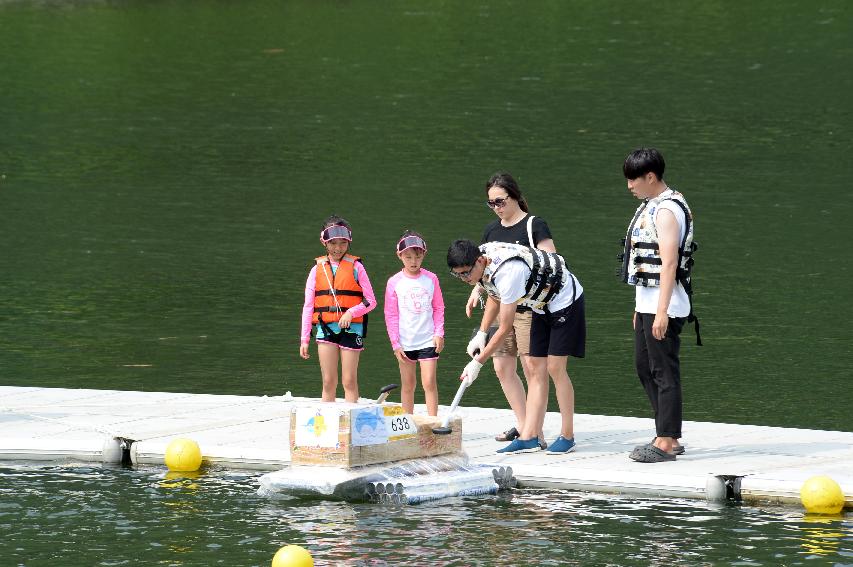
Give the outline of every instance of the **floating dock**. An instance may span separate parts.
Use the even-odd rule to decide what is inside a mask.
[[[464,407],[456,412],[463,417],[463,447],[473,463],[511,467],[519,486],[630,494],[653,497],[677,497],[721,500],[726,498],[751,502],[800,503],[799,491],[804,481],[815,475],[828,475],[843,488],[847,509],[853,508],[853,432],[843,432],[700,422],[684,422],[686,453],[673,462],[647,464],[634,462],[627,457],[634,446],[650,442],[654,434],[652,419],[579,414],[575,418],[577,451],[561,456],[542,452],[503,456],[493,452],[504,445],[492,439],[498,428],[511,426],[514,420],[510,410]],[[286,396],[268,397],[0,386],[0,461],[115,462],[162,465],[167,444],[177,436],[196,440],[207,463],[235,469],[278,470],[290,465],[289,440],[290,415],[293,404],[317,403],[317,399]],[[548,413],[545,423],[546,439],[551,441],[559,434],[560,414]]]

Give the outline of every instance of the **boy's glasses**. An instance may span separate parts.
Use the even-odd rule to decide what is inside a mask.
[[[468,279],[470,276],[474,268],[472,267],[467,270],[468,271],[459,272],[455,271],[451,268],[450,273],[453,277],[455,277],[459,279]]]
[[[508,196],[504,198],[499,198],[492,200],[487,200],[486,203],[488,207],[492,209],[499,208],[505,206],[509,198]]]

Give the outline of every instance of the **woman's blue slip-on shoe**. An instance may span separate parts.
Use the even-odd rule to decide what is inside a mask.
[[[549,447],[546,452],[548,454],[555,455],[568,453],[575,450],[576,446],[574,438],[568,439],[560,435]]]
[[[541,449],[539,442],[538,437],[527,440],[515,439],[507,446],[496,451],[496,453],[505,454],[526,453],[540,451]]]

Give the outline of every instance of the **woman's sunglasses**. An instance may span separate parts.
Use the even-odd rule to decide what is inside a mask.
[[[486,203],[488,207],[492,209],[497,208],[503,207],[508,202],[509,196],[504,198],[499,198],[492,200],[487,200]]]

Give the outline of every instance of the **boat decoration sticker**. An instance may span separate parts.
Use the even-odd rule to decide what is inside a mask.
[[[381,444],[417,436],[417,427],[411,414],[405,414],[401,406],[370,406],[353,410],[351,416],[351,441],[353,446],[361,446]]]
[[[295,445],[301,447],[325,447],[334,448],[339,447],[339,429],[340,415],[337,409],[331,409],[312,407],[296,408]]]
[[[382,406],[368,406],[368,407],[352,410],[351,417],[351,441],[353,446],[360,446],[373,445],[387,443],[389,438]]]

